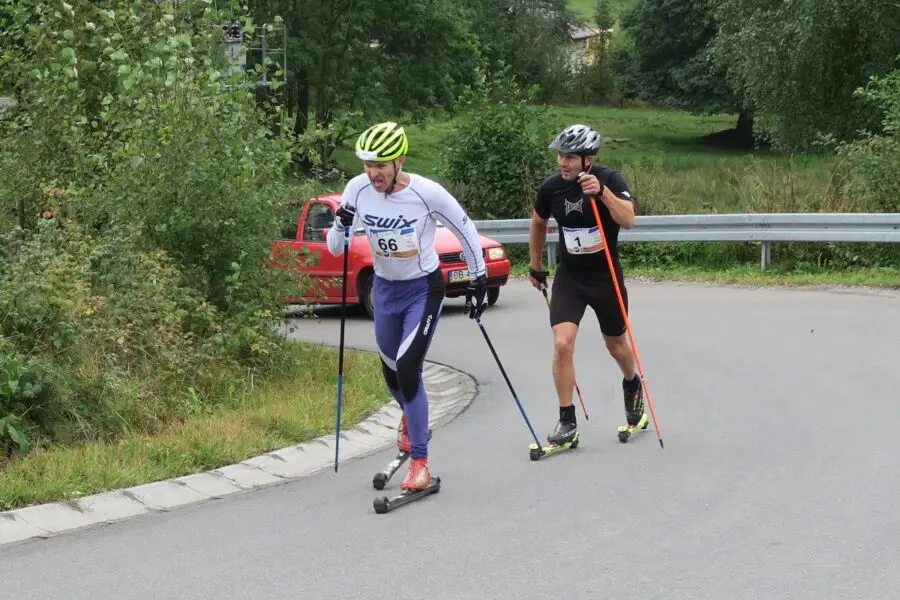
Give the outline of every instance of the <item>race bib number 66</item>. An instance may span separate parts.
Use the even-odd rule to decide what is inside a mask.
[[[417,236],[414,227],[409,227],[401,229],[381,231],[370,235],[370,240],[374,253],[385,258],[392,259],[408,259],[416,257],[419,253]]]

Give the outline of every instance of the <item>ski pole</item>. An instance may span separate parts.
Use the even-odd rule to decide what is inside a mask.
[[[591,196],[591,203],[598,229],[599,230],[611,276],[613,281],[619,305],[621,312],[631,344],[633,353],[637,364],[638,372],[647,395],[647,398],[660,446],[664,449],[664,445],[661,432],[658,425],[652,401],[649,387],[647,386],[643,368],[641,363],[637,346],[635,341],[627,312],[625,308],[619,284],[607,243],[602,223],[597,206],[597,200],[596,196]],[[581,173],[579,177],[585,174]]]
[[[482,323],[479,315],[475,320],[483,336],[486,341],[491,352],[500,370],[527,425],[538,447],[542,446],[520,401],[500,360],[488,335]]]
[[[345,327],[346,313],[347,279],[349,246],[349,235],[350,228],[348,227],[345,231],[343,265],[342,294],[340,328],[339,359],[337,388],[336,413],[335,451],[334,468],[335,474],[338,470],[339,445],[342,408],[343,376]]]
[[[575,389],[579,398],[584,415],[586,420],[589,420],[589,418],[582,395],[576,380],[575,382]],[[547,292],[546,284],[542,284],[541,291],[544,297],[549,310],[550,307],[550,301]]]

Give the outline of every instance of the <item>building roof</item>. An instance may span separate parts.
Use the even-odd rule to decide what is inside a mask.
[[[570,29],[569,34],[571,39],[575,40],[591,38],[600,35],[600,31],[583,25],[569,27]]]

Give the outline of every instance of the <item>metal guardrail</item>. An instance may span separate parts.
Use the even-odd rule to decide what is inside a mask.
[[[620,229],[619,242],[740,241],[761,241],[761,269],[771,263],[771,243],[781,241],[812,242],[837,242],[900,243],[900,213],[750,213],[746,214],[717,214],[638,216],[633,230]],[[502,243],[528,243],[531,219],[511,219],[507,220],[474,220],[479,232]],[[555,219],[548,221],[547,244],[548,264],[554,266],[559,235]]]

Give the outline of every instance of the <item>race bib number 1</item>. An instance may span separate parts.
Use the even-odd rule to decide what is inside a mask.
[[[374,252],[379,256],[390,259],[400,259],[402,260],[414,258],[419,254],[418,241],[414,227],[408,227],[397,230],[387,230],[371,234],[371,238]]]
[[[589,228],[562,228],[567,252],[571,254],[592,254],[603,250],[603,242],[598,227],[596,226]]]

